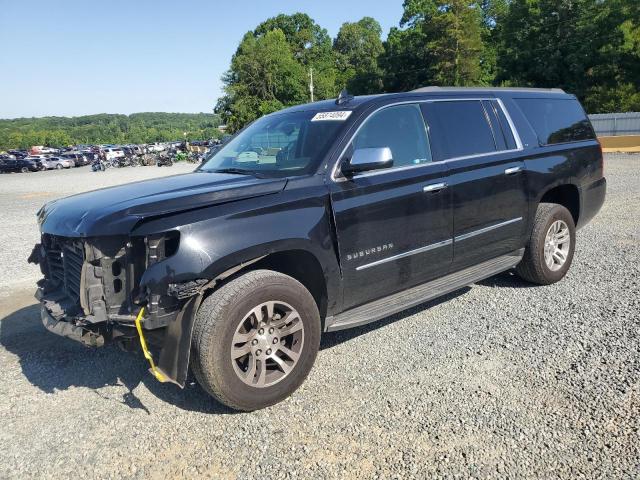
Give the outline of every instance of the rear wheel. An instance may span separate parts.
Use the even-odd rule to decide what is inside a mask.
[[[534,226],[521,263],[517,266],[516,271],[520,277],[530,282],[545,285],[554,283],[562,279],[566,274],[572,262],[575,246],[575,225],[572,215],[564,206],[550,203],[540,203],[537,209]]]
[[[265,270],[256,270],[241,276],[226,284],[206,298],[196,316],[193,337],[192,367],[197,380],[206,391],[222,403],[234,409],[249,411],[273,405],[287,397],[301,385],[311,369],[318,351],[321,331],[318,308],[312,296],[304,286],[294,279],[281,273]]]
[[[56,167],[56,169],[60,170],[64,168],[63,167],[62,164],[57,164]]]

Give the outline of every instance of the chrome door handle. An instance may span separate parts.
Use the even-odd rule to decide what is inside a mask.
[[[448,186],[446,182],[440,182],[442,183],[437,183],[429,185],[423,187],[423,192],[430,192],[435,193],[433,192],[438,192],[444,189]]]
[[[520,166],[516,166],[518,167],[513,167],[505,169],[504,173],[506,174],[504,175],[512,175],[518,173],[522,170],[522,167]]]

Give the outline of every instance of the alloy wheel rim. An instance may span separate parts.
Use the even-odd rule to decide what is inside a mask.
[[[562,220],[555,220],[550,226],[545,238],[544,249],[544,257],[546,265],[551,271],[556,271],[562,268],[566,262],[569,254],[571,240],[569,226]]]
[[[281,381],[291,373],[299,361],[304,344],[304,325],[298,312],[287,303],[278,301],[268,301],[257,306],[245,315],[237,327],[232,340],[230,355],[234,371],[240,380],[247,385],[258,388],[271,386]]]

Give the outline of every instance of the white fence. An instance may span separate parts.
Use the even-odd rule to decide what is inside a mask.
[[[612,136],[635,135],[640,135],[640,112],[630,112],[628,113],[618,113],[596,114],[589,115],[589,118],[595,129],[597,136]]]

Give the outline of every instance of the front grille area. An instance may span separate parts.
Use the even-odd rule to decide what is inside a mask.
[[[85,258],[84,251],[84,245],[80,240],[61,237],[49,236],[43,244],[46,256],[48,269],[48,278],[55,286],[57,291],[62,293],[76,304],[80,303],[80,295],[82,284],[82,269]]]

